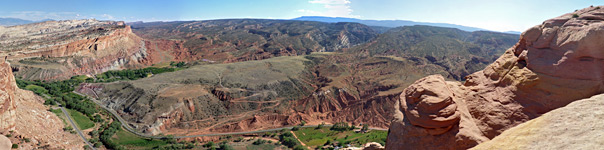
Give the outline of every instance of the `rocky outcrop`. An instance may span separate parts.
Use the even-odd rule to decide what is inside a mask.
[[[505,131],[490,141],[482,143],[472,149],[563,149],[601,149],[604,145],[601,141],[601,136],[604,135],[604,124],[600,123],[604,118],[604,111],[601,109],[604,105],[604,95],[600,94],[587,99],[584,99],[573,102],[564,107],[553,110],[541,116],[509,129]]]
[[[399,109],[391,126],[387,142],[387,149],[467,149],[494,138],[506,130],[557,108],[562,107],[576,100],[586,98],[604,92],[603,84],[604,78],[604,53],[600,50],[604,48],[604,26],[604,10],[599,7],[590,7],[549,20],[524,32],[516,45],[505,52],[501,57],[481,71],[469,75],[463,84],[455,82],[442,81],[439,76],[430,76],[418,81],[405,90],[400,96]]]
[[[65,21],[51,21],[40,23],[8,27],[0,30],[0,56],[7,56],[17,70],[16,75],[25,79],[52,80],[66,79],[75,75],[97,74],[109,70],[118,69],[128,67],[136,67],[147,62],[145,58],[149,55],[144,43],[141,38],[132,33],[131,28],[122,22],[87,20],[67,20]]]
[[[2,58],[0,61],[0,134],[12,134],[8,147],[12,146],[10,141],[17,143],[24,149],[33,149],[46,147],[52,149],[74,149],[81,148],[83,145],[80,138],[63,130],[64,126],[63,121],[51,112],[47,111],[47,108],[42,104],[45,100],[30,91],[22,90],[17,87],[10,64]],[[4,148],[6,141],[4,136],[0,136],[0,149]],[[28,138],[32,142],[23,142],[23,138]]]
[[[15,93],[17,98],[16,101],[17,108],[16,109],[16,126],[12,133],[13,137],[13,143],[18,143],[20,148],[25,149],[80,149],[85,145],[82,140],[77,134],[73,134],[63,130],[65,125],[62,119],[61,119],[53,113],[49,111],[47,107],[43,105],[44,99],[30,91],[18,89]],[[28,138],[32,142],[24,142],[23,138]],[[6,133],[6,130],[1,132]]]
[[[8,62],[5,62],[5,58],[1,58],[0,63],[0,130],[13,130],[15,127],[15,122],[16,114],[15,116],[16,106],[16,100],[15,93],[16,89],[18,89],[13,75],[12,70]]]

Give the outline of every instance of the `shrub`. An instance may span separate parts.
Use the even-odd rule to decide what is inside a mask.
[[[572,17],[574,18],[578,18],[580,16],[577,14],[573,14]]]
[[[335,124],[330,128],[330,130],[339,131],[343,131],[352,130],[348,124],[349,123],[343,122],[339,122]]]
[[[12,144],[11,148],[13,149],[17,149],[19,147],[18,144]]]
[[[252,143],[252,144],[256,145],[260,145],[266,143],[266,140],[258,139],[257,140]]]
[[[208,148],[209,147],[213,147],[214,145],[215,144],[211,141],[207,143],[202,146]]]
[[[297,150],[305,150],[303,146],[299,145],[296,146],[292,149]]]
[[[361,131],[364,132],[368,131],[369,129],[368,124],[363,124]]]
[[[294,131],[298,131],[299,129],[299,127],[297,126],[294,127],[290,130]]]
[[[219,149],[222,150],[233,150],[235,149],[231,146],[225,143],[224,143],[220,145]]]
[[[331,139],[328,139],[324,145],[331,145],[332,144]]]
[[[324,127],[325,125],[325,123],[323,122],[317,126],[316,129],[320,129]]]
[[[287,137],[285,138],[280,142],[284,145],[290,148],[292,148],[297,145],[298,145],[297,140],[291,137]]]

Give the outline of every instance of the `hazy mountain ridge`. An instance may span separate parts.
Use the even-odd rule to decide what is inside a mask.
[[[393,28],[380,35],[370,42],[345,50],[350,53],[357,54],[361,56],[394,56],[412,59],[419,59],[439,65],[445,68],[451,74],[446,77],[461,80],[471,72],[477,71],[493,61],[509,47],[513,46],[517,41],[518,35],[495,32],[483,31],[468,32],[453,28],[448,28],[428,26],[421,26],[408,26]]]
[[[445,23],[418,22],[406,20],[366,20],[353,18],[337,17],[312,16],[311,16],[304,16],[292,19],[293,20],[313,21],[326,22],[334,23],[337,22],[355,22],[364,24],[370,26],[377,26],[388,27],[393,28],[402,26],[406,26],[423,25],[440,27],[455,28],[462,30],[471,32],[474,31],[490,31],[488,30],[479,28],[453,24]],[[516,31],[508,31],[503,33],[520,34],[520,32]]]
[[[0,26],[10,26],[21,25],[33,23],[49,21],[52,21],[52,19],[45,19],[37,21],[28,20],[16,18],[0,18]]]

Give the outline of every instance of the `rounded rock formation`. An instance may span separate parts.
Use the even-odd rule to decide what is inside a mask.
[[[599,7],[590,7],[549,20],[522,33],[518,43],[485,69],[467,76],[464,84],[448,81],[437,81],[438,77],[430,76],[420,80],[408,87],[401,95],[400,103],[401,107],[396,113],[397,119],[391,123],[386,149],[467,149],[494,138],[503,132],[515,126],[540,116],[554,109],[562,107],[574,101],[592,96],[604,92],[604,42],[604,14],[604,10]],[[426,132],[438,128],[437,132]]]
[[[433,75],[419,80],[409,87],[405,89],[401,95],[401,106],[405,113],[411,124],[425,128],[429,131],[430,134],[435,135],[441,134],[447,131],[460,120],[460,114],[457,110],[457,105],[453,99],[453,93],[446,85],[444,78],[440,76]]]

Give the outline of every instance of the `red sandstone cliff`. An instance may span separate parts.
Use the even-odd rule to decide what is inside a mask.
[[[54,80],[59,79],[65,79],[75,75],[95,74],[114,69],[118,69],[126,67],[139,67],[148,62],[145,59],[148,55],[145,44],[141,38],[132,33],[131,28],[122,22],[101,21],[91,20],[68,20],[66,21],[51,21],[40,23],[9,27],[0,29],[0,47],[2,50],[0,56],[8,56],[9,61],[13,62],[13,67],[17,69],[16,75],[28,79]]]
[[[548,20],[543,23],[528,30],[523,33],[519,42],[513,47],[507,50],[501,57],[481,71],[472,74],[467,77],[465,83],[446,81],[440,76],[429,76],[419,80],[404,90],[400,97],[395,119],[391,124],[386,149],[465,149],[473,147],[480,143],[491,140],[506,130],[537,117],[549,111],[566,105],[579,99],[587,98],[596,94],[604,92],[604,51],[602,53],[604,36],[604,10],[599,7],[590,7],[581,10]]]

